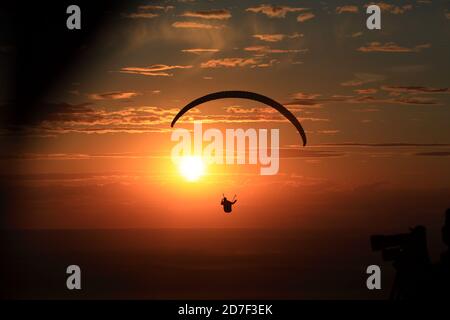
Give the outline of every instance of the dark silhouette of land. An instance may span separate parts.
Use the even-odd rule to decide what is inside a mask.
[[[391,261],[396,273],[391,289],[390,299],[395,300],[434,299],[447,299],[450,297],[449,293],[450,277],[450,258],[449,253],[450,231],[450,208],[446,210],[444,225],[442,229],[442,239],[447,248],[441,255],[440,259],[437,263],[433,264],[430,259],[427,245],[427,236],[425,226],[420,225],[412,228],[409,233],[390,235],[372,235],[371,240],[372,251],[382,251],[382,256],[384,261]]]
[[[382,241],[387,249],[393,249],[396,241],[409,250],[408,258],[391,268],[392,258],[405,257],[396,250],[388,250],[387,261],[380,261],[379,253],[367,249],[367,236],[375,231],[369,223],[366,228],[335,227],[282,229],[271,228],[261,229],[212,228],[194,229],[144,229],[12,230],[3,230],[1,245],[0,297],[11,299],[70,299],[74,298],[97,299],[387,299],[397,271],[396,297],[404,299],[437,298],[447,298],[449,289],[449,215],[448,210],[441,240],[439,223],[431,226],[428,236],[423,228],[414,229],[407,233],[386,238]],[[80,265],[82,272],[82,291],[70,291],[66,289],[66,267],[72,264]],[[375,263],[382,267],[382,290],[367,290],[365,268]],[[385,226],[385,231],[398,231]],[[426,243],[430,243],[429,250],[424,250]],[[438,262],[433,264],[431,257],[435,257]],[[443,239],[446,247],[441,247]]]

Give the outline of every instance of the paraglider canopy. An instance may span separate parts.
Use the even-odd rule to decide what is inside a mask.
[[[270,98],[256,93],[245,91],[221,91],[206,95],[195,100],[191,102],[181,109],[178,113],[174,118],[171,124],[171,128],[175,125],[178,119],[183,116],[186,112],[195,107],[203,103],[215,100],[227,98],[238,98],[247,99],[260,102],[269,106],[270,106],[278,111],[285,117],[295,126],[301,137],[303,146],[305,146],[307,142],[306,134],[303,128],[296,117],[285,107],[281,104]]]

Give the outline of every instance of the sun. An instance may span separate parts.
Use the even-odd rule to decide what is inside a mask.
[[[200,177],[204,175],[205,171],[205,165],[203,159],[199,156],[184,156],[180,159],[179,166],[179,170],[181,175],[187,180],[191,182],[199,180]]]

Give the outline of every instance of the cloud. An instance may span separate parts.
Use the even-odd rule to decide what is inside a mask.
[[[306,49],[273,49],[268,46],[252,46],[244,48],[245,51],[254,52],[259,53],[257,54],[270,53],[298,53],[305,52],[308,50]]]
[[[93,108],[88,104],[72,105],[65,103],[50,103],[45,106],[46,112],[41,112],[40,117],[35,123],[22,126],[20,134],[39,136],[53,136],[66,133],[83,133],[88,134],[95,133],[99,134],[116,133],[137,133],[160,132],[170,131],[168,125],[179,110],[176,108],[164,108],[147,106],[135,107],[129,107],[117,110],[109,110],[105,108]],[[198,110],[192,110],[194,115],[201,112]]]
[[[139,5],[137,12],[126,14],[124,14],[125,17],[135,19],[141,18],[148,19],[154,18],[160,16],[161,12],[166,12],[174,8],[173,6],[168,6],[146,5],[141,5],[140,7]]]
[[[292,97],[295,99],[316,99],[318,97],[322,95],[320,94],[312,94],[300,92],[294,93]]]
[[[302,23],[309,20],[314,18],[316,16],[312,13],[308,12],[309,13],[304,13],[297,16],[297,20],[298,22],[302,22]]]
[[[123,91],[111,91],[113,92],[97,93],[93,93],[88,95],[90,99],[95,100],[103,100],[107,99],[116,100],[125,99],[129,99],[138,95],[138,93],[130,91],[129,92]]]
[[[186,17],[201,18],[206,19],[210,19],[225,20],[231,18],[231,14],[229,10],[223,9],[218,9],[220,10],[191,11],[187,11],[180,15]]]
[[[286,37],[285,36],[284,34],[257,34],[252,36],[260,40],[268,42],[277,42],[282,40]]]
[[[318,145],[321,146],[338,146],[361,147],[446,147],[450,146],[450,144],[428,143],[407,143],[399,142],[377,143],[364,143],[350,142],[346,142],[344,143],[325,143]]]
[[[270,61],[258,64],[257,67],[263,68],[270,67],[278,63],[280,63],[280,61],[276,59],[271,59]]]
[[[359,103],[371,103],[398,104],[403,105],[401,104],[410,105],[438,105],[439,103],[437,100],[428,98],[420,97],[409,97],[387,98],[381,99],[371,96],[362,96],[360,97],[352,98],[348,100],[348,102]]]
[[[228,68],[237,67],[242,67],[251,66],[259,64],[259,60],[252,58],[226,58],[222,59],[216,59],[210,60],[206,62],[201,63],[200,67],[203,68],[217,68],[224,67]]]
[[[329,158],[344,157],[346,154],[342,152],[338,152],[334,150],[305,150],[296,146],[295,147],[285,148],[280,148],[280,157],[283,158]]]
[[[383,44],[379,42],[372,42],[368,44],[357,49],[358,51],[363,52],[384,52],[401,53],[416,52],[420,52],[424,49],[430,48],[432,44],[425,44],[417,45],[414,47],[406,47],[395,44],[397,43],[392,42],[388,42]]]
[[[319,130],[315,132],[318,134],[330,135],[334,135],[340,132],[340,130]]]
[[[355,76],[355,78],[351,80],[341,83],[342,86],[358,86],[369,83],[381,81],[385,79],[385,76],[377,74],[365,73],[357,73],[353,75]]]
[[[353,90],[358,94],[374,94],[378,92],[378,90],[374,88],[369,88],[365,89],[359,89]]]
[[[202,23],[185,21],[177,21],[172,24],[172,26],[175,28],[194,29],[218,29],[226,27],[223,25],[214,25]]]
[[[307,10],[309,9],[304,8],[293,7],[285,6],[280,6],[263,4],[256,7],[251,7],[246,9],[246,11],[256,13],[261,13],[271,18],[285,18],[286,14],[290,12],[299,12]]]
[[[446,93],[446,94],[450,93],[450,88],[436,88],[432,87],[416,86],[382,86],[381,89],[386,91],[393,92],[401,93],[418,94],[433,94]]]
[[[358,13],[358,7],[354,5],[346,5],[342,6],[336,7],[336,13],[340,14],[343,13]]]
[[[440,157],[446,157],[450,156],[450,151],[436,151],[432,152],[419,152],[414,154],[414,155],[419,156],[423,156]]]
[[[393,103],[408,104],[427,105],[437,105],[438,103],[439,102],[433,99],[420,97],[411,98],[405,97],[407,98],[404,97],[400,98],[399,98],[391,100],[386,100],[386,103]]]
[[[168,71],[176,69],[188,69],[193,67],[190,65],[183,66],[179,65],[172,65],[156,64],[158,65],[154,65],[147,67],[126,67],[122,68],[119,72],[123,73],[136,74],[148,76],[172,76],[173,74],[166,72]]]
[[[363,35],[363,32],[354,32],[356,33],[352,33],[351,36],[353,38],[359,37]]]
[[[382,2],[380,2],[376,3],[366,4],[365,7],[367,7],[374,4],[379,6],[381,10],[392,14],[402,14],[413,9],[413,7],[411,4],[407,4],[402,6],[399,6]]]
[[[309,97],[304,97],[296,98],[284,104],[286,105],[303,107],[304,106],[314,106],[316,107],[324,105],[322,104],[335,103],[343,103],[364,104],[366,103],[375,104],[373,103],[382,104],[415,105],[439,105],[438,101],[432,99],[420,97],[407,97],[385,98],[378,98],[368,95],[359,96],[347,95],[349,96],[334,95],[334,96],[323,98],[318,98],[313,96]]]
[[[272,108],[266,107],[254,108],[256,107],[250,108],[245,108],[238,106],[229,106],[224,108],[227,113],[236,114],[247,114],[251,113],[255,114],[259,114],[263,113],[264,114],[277,112],[276,110]]]
[[[210,49],[198,48],[194,48],[192,49],[185,49],[181,50],[182,52],[189,53],[197,54],[198,55],[204,53],[214,53],[219,52],[219,49]]]
[[[279,34],[257,34],[253,35],[253,37],[259,40],[267,42],[277,42],[281,41],[286,38],[293,39],[303,37],[303,34],[295,33],[291,34],[293,35]]]

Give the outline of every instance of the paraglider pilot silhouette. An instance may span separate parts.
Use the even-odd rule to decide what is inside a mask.
[[[173,128],[179,118],[183,116],[189,110],[201,104],[215,100],[231,98],[235,98],[246,99],[262,103],[273,108],[283,115],[297,130],[300,136],[303,146],[305,146],[307,142],[306,133],[298,120],[285,106],[270,98],[257,93],[245,91],[221,91],[208,94],[192,101],[181,109],[172,121],[171,126]],[[224,195],[221,202],[221,203],[226,213],[230,213],[232,210],[232,205],[236,203],[237,200],[229,201]]]
[[[223,205],[224,212],[229,213],[231,213],[232,209],[232,205],[233,205],[238,201],[234,198],[236,198],[236,196],[235,194],[232,201],[230,201],[223,195],[223,196],[221,203],[222,207]]]

